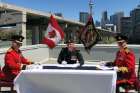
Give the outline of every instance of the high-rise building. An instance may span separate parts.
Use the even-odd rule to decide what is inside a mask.
[[[131,17],[122,17],[120,21],[121,22],[121,26],[120,30],[121,28],[121,33],[129,38],[132,36],[132,29],[133,31],[132,26],[132,22]]]
[[[79,18],[80,20],[78,21],[85,23],[88,21],[89,13],[87,12],[80,12]]]
[[[121,17],[124,17],[124,12],[118,12],[110,16],[110,23],[116,25],[116,28],[117,32],[121,32],[120,27],[120,21]]]
[[[111,23],[115,25],[117,24],[117,15],[114,14],[110,16],[110,23]]]
[[[130,13],[131,18],[132,16],[132,24],[133,32],[132,35],[133,33],[133,38],[134,42],[139,43],[140,43],[139,40],[140,42],[140,5],[138,5],[137,8],[133,9]]]
[[[102,24],[98,21],[95,21],[95,25],[96,27],[100,27],[101,25]]]
[[[109,24],[109,19],[108,18],[107,11],[103,11],[102,14],[101,23],[101,27],[104,28],[105,28],[105,24]]]

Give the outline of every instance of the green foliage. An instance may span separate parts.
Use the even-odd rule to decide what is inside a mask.
[[[111,37],[107,38],[103,38],[102,41],[104,44],[110,44],[115,42],[115,38],[114,37]]]
[[[31,30],[27,30],[26,33],[26,35],[27,39],[31,39],[32,37],[32,31]]]
[[[10,40],[11,36],[15,34],[15,32],[9,31],[11,32],[7,31],[0,31],[0,39],[3,39]]]

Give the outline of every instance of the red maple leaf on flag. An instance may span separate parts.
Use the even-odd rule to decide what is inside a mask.
[[[49,23],[46,31],[45,36],[42,41],[44,44],[48,45],[49,48],[54,48],[60,41],[64,39],[64,33],[60,26],[58,24],[57,20],[51,15]]]

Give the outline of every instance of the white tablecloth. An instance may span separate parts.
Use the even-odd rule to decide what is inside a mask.
[[[70,70],[64,69],[66,70],[60,69],[40,69],[40,66],[39,69],[33,69],[21,71],[21,72],[16,78],[14,82],[18,93],[115,93],[116,81],[116,76],[117,78],[116,71],[110,70],[74,70]]]

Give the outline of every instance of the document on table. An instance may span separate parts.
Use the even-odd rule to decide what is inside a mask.
[[[96,65],[97,68],[103,70],[113,70],[114,68],[115,67],[110,67],[104,66]]]

